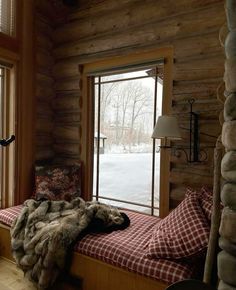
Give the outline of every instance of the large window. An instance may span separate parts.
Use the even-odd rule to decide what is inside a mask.
[[[0,32],[1,32],[10,36],[15,36],[15,14],[15,0],[0,0]]]
[[[1,116],[0,131],[0,139],[7,138],[13,134],[15,134],[15,115],[14,80],[14,76],[13,69],[11,65],[1,65],[0,61],[0,112]],[[9,206],[13,204],[14,181],[15,177],[14,175],[15,163],[15,147],[13,142],[12,144],[6,147],[0,147],[0,208]]]
[[[94,102],[95,106],[94,111],[94,160],[93,197],[97,200],[117,206],[139,211],[149,214],[159,215],[159,201],[160,159],[160,154],[156,147],[156,141],[151,139],[152,132],[158,116],[162,114],[162,98],[163,84],[162,75],[164,62],[161,59],[158,63],[138,68],[125,68],[125,72],[115,73],[110,72],[94,77]]]
[[[81,77],[81,133],[81,160],[83,164],[83,197],[88,200],[94,199],[117,206],[163,217],[169,213],[169,183],[170,151],[164,150],[160,153],[158,149],[159,141],[151,139],[153,129],[158,116],[162,114],[170,114],[171,104],[172,84],[173,48],[167,47],[158,49],[111,58],[78,66]]]

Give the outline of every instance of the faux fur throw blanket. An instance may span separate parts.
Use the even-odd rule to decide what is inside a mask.
[[[129,219],[124,213],[120,213],[117,209],[97,202],[86,202],[80,198],[76,198],[72,202],[60,201],[37,201],[30,199],[26,201],[20,214],[14,222],[11,229],[11,243],[13,255],[18,266],[24,271],[26,276],[32,281],[36,283],[39,289],[46,289],[54,283],[58,275],[63,268],[66,259],[67,251],[76,240],[80,233],[85,230],[108,231],[116,229],[123,229],[129,225]]]

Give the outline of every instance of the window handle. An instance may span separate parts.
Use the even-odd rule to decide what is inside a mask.
[[[3,146],[7,146],[8,145],[15,140],[15,136],[13,135],[11,135],[11,137],[7,139],[4,139],[0,140],[0,145]]]

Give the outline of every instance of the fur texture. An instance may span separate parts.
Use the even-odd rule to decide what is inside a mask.
[[[114,229],[122,229],[129,225],[129,219],[124,213],[120,213],[117,209],[97,202],[86,202],[79,198],[75,198],[72,202],[60,201],[51,201],[47,200],[42,202],[31,199],[26,201],[20,214],[13,224],[11,230],[11,243],[13,255],[17,264],[25,273],[28,278],[37,284],[39,289],[46,289],[54,283],[58,275],[64,266],[67,251],[81,233],[87,229],[99,231],[110,231]]]

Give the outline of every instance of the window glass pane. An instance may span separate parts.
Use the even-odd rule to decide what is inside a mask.
[[[10,36],[15,36],[15,0],[0,0],[0,32],[1,32]]]
[[[156,79],[154,73],[156,69],[147,69],[133,72],[95,78],[95,129],[94,133],[95,139],[94,174],[93,195],[98,190],[102,202],[107,202],[107,198],[116,199],[121,201],[109,201],[109,203],[115,205],[144,212],[151,214],[152,198],[153,144],[152,131],[157,118],[161,114],[162,108],[162,82],[160,78],[157,83],[157,92],[155,93],[155,85]],[[154,206],[159,208],[159,186],[160,154],[156,153],[154,158],[155,162],[154,197]],[[97,158],[98,118],[100,118],[100,133],[99,164]],[[98,114],[98,101],[99,89],[100,87],[100,114]],[[132,204],[122,203],[123,200]],[[97,177],[97,163],[99,173]],[[98,84],[100,78],[101,81],[100,86]],[[157,104],[156,110],[153,106]],[[154,213],[158,215],[157,209]],[[155,96],[157,99],[155,103]]]

